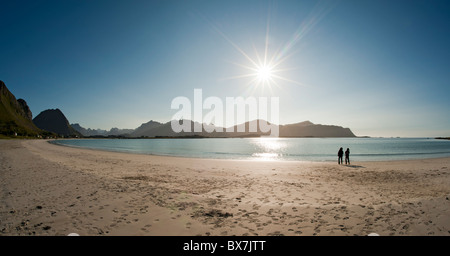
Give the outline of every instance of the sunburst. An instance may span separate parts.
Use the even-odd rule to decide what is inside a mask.
[[[257,72],[256,74],[258,79],[260,83],[264,83],[270,81],[272,78],[272,72],[273,68],[271,66],[267,65],[263,65],[257,68]]]
[[[323,19],[332,8],[331,4],[326,2],[317,4],[310,14],[310,16],[305,19],[287,42],[281,47],[276,50],[273,54],[269,54],[270,11],[270,8],[269,11],[266,26],[266,31],[263,54],[253,46],[254,54],[252,58],[249,53],[245,51],[235,43],[215,26],[212,27],[224,38],[239,52],[244,56],[246,60],[245,64],[241,63],[230,62],[236,65],[243,68],[249,72],[247,73],[226,78],[227,79],[249,79],[248,85],[252,86],[254,88],[267,87],[271,90],[275,84],[278,88],[281,81],[293,84],[305,86],[304,84],[294,80],[290,79],[284,75],[286,71],[297,70],[298,68],[292,67],[286,68],[286,61],[296,53],[291,51],[303,37],[312,30],[319,21]]]
[[[269,56],[269,18],[267,22],[265,41],[264,46],[264,50],[262,55],[253,44],[254,55],[252,56],[247,52],[245,51],[230,39],[222,32],[216,28],[216,31],[219,33],[246,59],[246,63],[242,63],[230,62],[233,64],[247,70],[247,73],[239,75],[228,77],[225,79],[248,79],[247,85],[255,88],[260,87],[267,87],[271,90],[274,85],[279,87],[279,82],[283,81],[300,85],[303,85],[296,81],[290,79],[282,75],[283,72],[294,69],[296,68],[284,69],[280,68],[285,61],[294,54],[287,55],[285,47],[282,50],[278,49],[273,55]]]

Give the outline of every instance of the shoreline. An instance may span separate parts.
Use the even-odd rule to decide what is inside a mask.
[[[282,235],[355,235],[364,236],[373,232],[383,235],[450,235],[450,158],[364,162],[355,162],[347,166],[331,162],[273,161],[190,158],[115,152],[55,145],[43,140],[0,140],[0,174],[1,178],[0,235],[66,235],[73,232],[82,235],[237,235],[261,236]]]
[[[281,162],[279,163],[287,162],[310,163],[335,163],[337,160],[322,160],[324,161],[307,160],[273,159],[265,160],[259,159],[244,159],[222,158],[215,158],[188,156],[169,155],[146,153],[139,153],[116,150],[99,149],[79,146],[63,144],[56,143],[55,141],[62,140],[73,140],[71,139],[46,139],[47,142],[54,145],[67,147],[72,148],[85,149],[89,150],[116,153],[133,154],[137,155],[150,156],[170,157],[179,158],[196,159],[201,160],[205,159],[218,160],[243,161],[268,162]],[[429,157],[421,158],[401,159],[390,160],[392,159],[385,160],[358,160],[354,162],[369,163],[392,162],[399,161],[412,161],[416,160],[439,159],[443,159],[450,158],[450,156],[442,157]],[[88,138],[88,140],[95,140],[98,138]]]

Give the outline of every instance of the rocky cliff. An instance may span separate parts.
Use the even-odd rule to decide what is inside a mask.
[[[35,136],[43,132],[37,127],[36,127],[32,121],[32,113],[25,100],[21,99],[16,100],[16,98],[8,89],[3,81],[0,81],[0,134],[7,136]]]

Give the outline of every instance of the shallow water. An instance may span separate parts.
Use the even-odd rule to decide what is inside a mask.
[[[161,155],[204,158],[231,159],[274,160],[321,161],[337,161],[337,152],[341,146],[345,150],[350,147],[350,159],[356,161],[375,161],[432,158],[450,156],[450,141],[424,138],[204,138],[202,139],[89,139],[57,140],[52,143],[78,147],[132,153]]]

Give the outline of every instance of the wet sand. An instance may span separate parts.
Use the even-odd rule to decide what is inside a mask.
[[[269,236],[274,235],[364,236],[373,232],[382,235],[450,235],[450,158],[419,160],[353,163],[349,166],[340,166],[335,163],[301,162],[276,162],[200,159],[140,155],[90,150],[53,145],[43,140],[0,140],[0,235],[66,235],[73,232],[82,235],[227,235]]]

